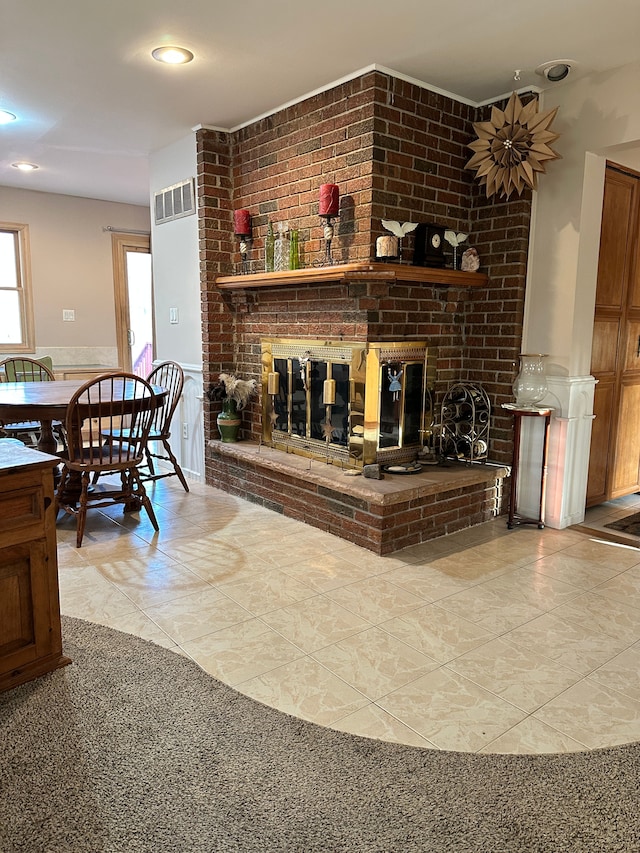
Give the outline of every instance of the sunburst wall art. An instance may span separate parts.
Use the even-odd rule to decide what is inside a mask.
[[[477,122],[473,126],[478,138],[468,145],[474,152],[465,167],[476,170],[476,177],[486,189],[487,198],[497,193],[507,198],[515,191],[520,195],[526,187],[536,190],[538,173],[545,173],[545,162],[561,157],[550,146],[560,135],[550,130],[558,108],[539,113],[536,97],[524,106],[517,93],[513,92],[504,110],[494,106],[489,121]]]

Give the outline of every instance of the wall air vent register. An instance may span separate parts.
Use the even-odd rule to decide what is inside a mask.
[[[156,225],[194,214],[196,210],[194,179],[190,178],[154,193],[154,201],[155,221]]]

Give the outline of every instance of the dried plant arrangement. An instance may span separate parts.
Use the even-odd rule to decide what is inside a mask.
[[[257,394],[257,383],[255,379],[242,379],[232,374],[220,373],[216,382],[212,385],[207,394],[208,398],[212,401],[230,399],[235,401],[238,410],[243,410],[251,398]]]

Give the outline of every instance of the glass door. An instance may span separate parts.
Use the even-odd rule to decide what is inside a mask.
[[[146,378],[152,369],[155,348],[154,339],[152,272],[149,235],[113,234],[114,278],[116,313],[116,329],[118,348],[119,365],[125,370]]]

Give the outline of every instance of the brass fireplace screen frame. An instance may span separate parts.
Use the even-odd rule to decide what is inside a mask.
[[[373,342],[336,341],[278,338],[264,338],[262,343],[262,440],[273,447],[351,467],[413,459],[423,446],[430,445],[433,426],[433,393],[437,350],[423,341]]]

